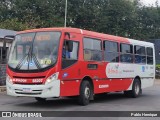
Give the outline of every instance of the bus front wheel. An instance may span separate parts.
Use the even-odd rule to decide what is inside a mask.
[[[78,98],[78,102],[79,104],[84,106],[89,104],[89,103],[91,96],[92,90],[91,92],[92,88],[91,90],[91,86],[89,82],[90,81],[83,81],[80,88],[80,94]]]

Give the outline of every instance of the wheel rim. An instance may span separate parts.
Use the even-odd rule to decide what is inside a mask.
[[[136,95],[138,95],[140,90],[139,84],[137,82],[135,85],[135,91]]]
[[[90,95],[90,88],[87,86],[85,89],[85,93],[84,91],[85,95],[85,98],[88,99],[89,99]]]

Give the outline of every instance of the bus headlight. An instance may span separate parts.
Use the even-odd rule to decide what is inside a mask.
[[[6,77],[6,81],[10,83],[11,84],[13,84],[11,77],[7,74]]]
[[[46,83],[47,84],[51,83],[53,81],[58,79],[59,72],[57,72],[55,73],[49,77],[47,78]]]

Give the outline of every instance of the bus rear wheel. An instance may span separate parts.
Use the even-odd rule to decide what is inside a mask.
[[[89,104],[89,102],[91,97],[92,91],[91,86],[89,82],[90,81],[86,81],[86,80],[82,82],[80,89],[80,94],[78,98],[78,102],[79,104],[84,106]]]
[[[139,79],[135,79],[133,83],[132,90],[128,91],[124,91],[124,95],[128,97],[136,98],[142,93],[141,84]]]
[[[131,97],[135,98],[139,96],[141,93],[141,84],[139,79],[135,79],[133,83],[131,94]]]

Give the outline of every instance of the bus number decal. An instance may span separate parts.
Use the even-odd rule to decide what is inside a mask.
[[[44,59],[40,61],[41,64],[50,65],[51,64],[51,60],[49,59]]]

